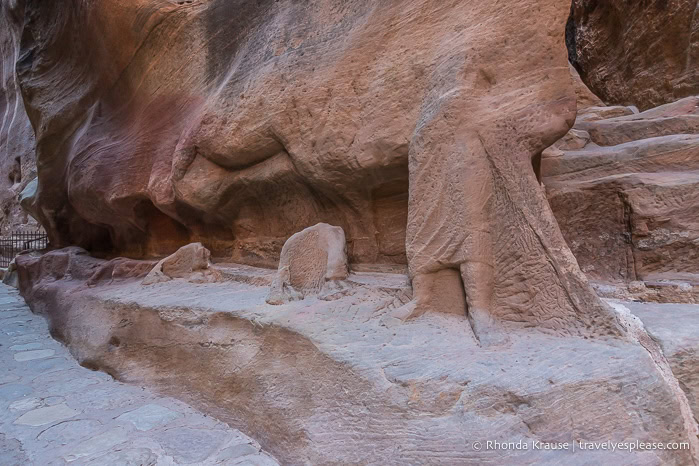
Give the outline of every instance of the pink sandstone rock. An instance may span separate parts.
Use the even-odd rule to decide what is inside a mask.
[[[30,182],[36,179],[37,170],[35,156],[35,134],[26,111],[15,65],[21,57],[21,28],[19,24],[22,20],[23,12],[21,6],[11,8],[10,2],[3,2],[0,6],[0,234],[4,235],[21,226],[31,225],[36,226],[37,222],[20,207],[20,195]]]
[[[182,278],[194,283],[200,283],[220,281],[221,277],[219,272],[210,268],[210,251],[204,247],[199,243],[192,243],[181,248],[173,254],[163,259],[157,263],[144,279],[142,285],[150,285],[167,281],[178,278]]]
[[[692,339],[697,322],[689,312],[679,319],[650,308],[641,315],[651,334],[629,313],[617,314],[629,332],[627,338],[589,339],[548,335],[536,328],[514,328],[496,352],[478,343],[461,316],[431,311],[400,325],[387,325],[391,313],[411,291],[406,275],[352,271],[346,281],[354,284],[352,292],[329,301],[311,297],[274,306],[264,303],[270,287],[253,279],[269,271],[244,268],[231,281],[203,284],[174,280],[144,288],[138,279],[103,281],[88,289],[85,280],[64,271],[93,262],[96,270],[107,262],[62,249],[39,257],[18,257],[21,291],[35,312],[47,316],[53,334],[66,344],[80,362],[120,379],[175,396],[251,435],[285,464],[574,464],[691,464],[697,457],[697,428],[691,411],[697,407],[696,338]],[[533,448],[534,442],[673,442],[685,444],[685,448],[644,450],[575,449],[547,451]],[[485,448],[485,441],[526,442],[528,450]],[[439,280],[424,285],[441,303],[451,300],[438,290]],[[437,275],[445,282],[459,278],[441,273]],[[474,442],[482,442],[483,450],[475,449]],[[678,325],[681,339],[674,337]]]
[[[652,184],[672,190],[628,204],[658,220],[657,199],[681,199],[666,230],[647,223],[650,264],[677,269],[663,254],[680,257],[687,230],[672,224],[685,212],[692,214],[691,191],[677,186],[677,176],[642,172],[662,160],[681,172],[693,163],[691,140],[696,124],[688,101],[638,114],[634,106],[605,107],[568,68],[562,43],[568,4],[551,0],[454,2],[426,0],[194,1],[136,0],[66,1],[2,0],[3,69],[12,70],[3,107],[19,109],[11,126],[33,130],[38,166],[37,189],[23,203],[47,227],[53,246],[80,245],[16,258],[20,289],[35,312],[47,315],[53,335],[65,343],[82,364],[180,397],[253,434],[285,461],[293,464],[570,463],[689,464],[698,457],[697,439],[694,355],[665,355],[644,328],[598,299],[563,238],[540,184],[541,174],[550,194],[567,183],[610,184],[621,200],[629,193],[617,176],[628,166],[633,187]],[[602,441],[610,439],[690,443],[691,449],[623,452],[586,451],[573,458],[562,452],[476,450],[473,441]],[[619,219],[579,213],[598,202],[564,198],[550,197],[557,212],[568,211],[571,223],[560,221],[567,239],[571,225],[582,217],[612,232]],[[154,262],[90,257],[88,251],[110,258],[120,254],[138,258],[171,255],[158,263],[142,285]],[[220,258],[245,264],[211,265],[209,249]],[[410,275],[359,270],[384,269],[405,267]],[[575,119],[576,97],[581,103],[577,127],[567,134]],[[271,269],[280,262],[270,300]],[[689,170],[679,184],[693,184]],[[599,196],[599,185],[584,195]],[[30,139],[18,137],[22,151]]]
[[[644,110],[690,96],[699,94],[699,3],[695,0],[664,0],[642,1],[610,0],[573,0],[570,20],[566,36],[571,60],[581,74],[583,79],[593,92],[609,104],[636,105]]]
[[[277,276],[270,290],[270,294],[267,299],[268,304],[281,304],[289,300],[301,299],[310,294],[319,294],[328,282],[346,279],[348,275],[345,234],[342,228],[321,223],[293,235],[283,246]]]
[[[546,152],[542,162],[543,179],[552,208],[565,237],[583,271],[592,279],[600,282],[632,285],[626,293],[612,292],[614,296],[630,296],[653,301],[697,302],[699,296],[699,97],[690,97],[637,114],[625,107],[594,107],[583,110],[570,133]]]
[[[416,283],[436,282],[441,275],[451,276],[444,294],[456,297],[448,307],[430,302],[432,286],[416,287],[413,316],[428,308],[467,316],[477,333],[531,326],[559,335],[599,336],[623,333],[612,312],[597,299],[565,243],[537,179],[540,152],[567,133],[574,120],[576,100],[562,39],[569,6],[554,0],[481,1],[475,2],[316,0],[310,2],[219,0],[186,3],[155,0],[54,1],[19,0],[2,4],[15,29],[22,33],[15,69],[28,115],[35,129],[39,180],[33,204],[55,247],[76,244],[94,252],[133,257],[164,256],[191,242],[200,242],[217,256],[252,265],[276,266],[284,242],[297,231],[320,222],[340,226],[346,232],[348,260],[361,264],[406,264]]]

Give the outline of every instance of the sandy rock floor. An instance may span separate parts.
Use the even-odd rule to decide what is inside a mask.
[[[5,466],[22,465],[105,465],[110,464],[157,465],[195,464],[276,465],[276,460],[262,450],[258,443],[241,433],[177,400],[157,396],[146,389],[116,382],[108,375],[79,366],[65,347],[51,338],[44,317],[33,315],[15,289],[0,285],[0,464]]]

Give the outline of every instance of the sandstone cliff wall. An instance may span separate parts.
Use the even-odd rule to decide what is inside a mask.
[[[613,0],[573,0],[567,35],[570,58],[589,87],[608,104],[635,105],[644,110],[699,93],[699,3],[695,0],[661,0],[639,1]]]
[[[10,9],[8,2],[1,2],[0,7],[0,234],[4,234],[19,226],[37,223],[19,206],[20,195],[30,182],[36,178],[35,141],[34,133],[24,107],[24,103],[14,65],[20,60],[20,30],[19,25],[23,12],[21,8]]]
[[[52,2],[24,0],[6,3],[22,35],[16,73],[36,138],[39,184],[33,207],[56,247],[75,244],[97,252],[135,256],[164,255],[189,242],[200,241],[215,255],[250,264],[275,265],[283,242],[295,232],[321,221],[345,229],[350,262],[407,263],[412,277],[419,279],[418,297],[432,287],[445,270],[455,278],[438,292],[464,296],[474,325],[487,335],[496,321],[541,326],[559,334],[618,334],[618,324],[590,289],[560,233],[533,168],[541,151],[566,133],[575,117],[575,95],[562,42],[568,6],[552,0],[486,1],[313,1],[309,2],[220,0],[183,2],[153,0]]]

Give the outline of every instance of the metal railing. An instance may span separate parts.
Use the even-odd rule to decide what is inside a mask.
[[[4,268],[8,267],[10,263],[20,252],[28,250],[40,250],[48,247],[48,237],[45,231],[40,229],[32,231],[17,231],[13,232],[8,236],[0,236],[0,267]]]

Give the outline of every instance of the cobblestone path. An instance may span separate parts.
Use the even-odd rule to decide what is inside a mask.
[[[103,373],[91,371],[78,365],[65,347],[51,338],[44,318],[33,314],[15,289],[0,285],[0,465],[168,465],[191,464],[214,465],[278,465],[275,459],[264,452],[255,441],[236,430],[174,399],[160,397],[145,389],[120,383]]]

